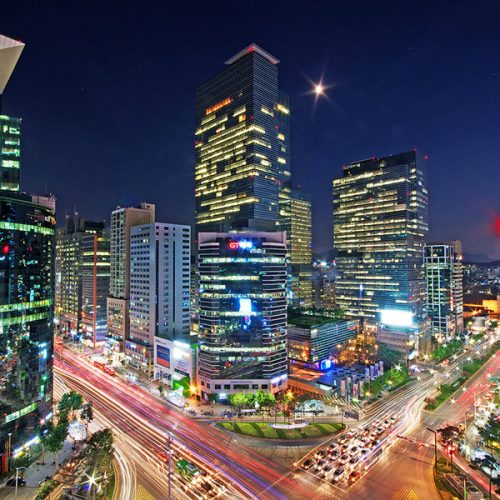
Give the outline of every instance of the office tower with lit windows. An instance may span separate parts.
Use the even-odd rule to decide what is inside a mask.
[[[377,328],[379,340],[390,348],[402,352],[411,360],[418,351],[419,339],[424,346],[428,332],[425,307],[424,239],[428,230],[428,197],[424,173],[414,151],[381,158],[374,158],[353,163],[343,167],[343,177],[333,180],[334,210],[334,244],[337,254],[336,258],[338,277],[336,284],[336,302],[348,318],[362,318],[366,330]]]
[[[53,197],[35,196],[19,192],[20,146],[20,119],[9,117],[0,113],[0,333],[0,409],[2,417],[0,424],[0,473],[5,474],[12,464],[10,459],[14,448],[33,442],[35,426],[51,412],[52,400],[53,310],[54,286],[53,266],[54,262],[55,201]],[[0,35],[0,99],[23,48],[24,44]]]
[[[105,228],[104,222],[97,222],[84,219],[76,213],[71,217],[66,218],[64,227],[58,229],[56,239],[57,272],[56,279],[58,283],[55,308],[59,331],[64,334],[68,334],[83,341],[83,281],[84,250],[83,245],[85,237],[102,236]]]
[[[244,391],[254,391],[258,389],[274,392],[287,388],[287,361],[286,338],[287,314],[287,263],[286,232],[202,233],[198,234],[199,312],[199,389],[204,397],[215,393],[222,401],[228,394]]]
[[[226,69],[198,88],[196,103],[196,118],[197,128],[195,134],[196,163],[195,174],[196,232],[240,230],[275,231],[280,230],[280,205],[286,202],[290,185],[289,154],[289,109],[287,96],[278,89],[278,60],[256,44],[252,44],[226,61]]]
[[[311,308],[313,304],[312,260],[312,224],[311,201],[306,195],[296,190],[292,190],[289,203],[290,210],[286,227],[288,238],[288,242],[289,260],[291,268],[292,284],[291,288],[292,294],[289,302],[292,306],[304,308]]]
[[[143,202],[139,206],[125,208],[119,207],[111,213],[110,230],[110,281],[109,296],[107,300],[107,349],[113,352],[123,353],[125,348],[124,342],[128,338],[129,326],[130,269],[130,233],[133,226],[155,223],[155,205]]]
[[[431,326],[433,338],[438,342],[444,342],[463,332],[463,282],[462,249],[460,240],[440,243],[428,243],[425,248],[425,265],[427,289],[427,311],[431,319]]]
[[[190,226],[160,223],[133,226],[130,231],[130,332],[125,351],[131,365],[135,367],[151,370],[153,362],[153,352],[155,337],[180,341],[189,340],[190,330],[190,262],[191,230]]]
[[[106,335],[106,304],[109,291],[110,269],[110,242],[107,234],[93,234],[82,237],[82,265],[81,269],[82,291],[82,331],[85,338],[92,343],[94,348],[105,341]]]

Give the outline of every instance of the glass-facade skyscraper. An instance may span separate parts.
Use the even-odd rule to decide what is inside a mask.
[[[353,163],[343,167],[343,177],[333,180],[334,210],[334,242],[338,275],[336,286],[336,304],[344,311],[346,316],[364,319],[364,328],[378,327],[379,340],[392,349],[403,352],[411,359],[416,353],[422,336],[428,333],[425,309],[424,240],[428,230],[428,197],[425,175],[414,151],[381,158],[374,158]]]
[[[286,295],[287,291],[286,232],[255,232],[251,233],[199,233],[198,238],[199,309],[199,382],[202,395],[218,394],[222,399],[226,394],[260,389],[275,392],[285,389],[287,385],[287,359],[286,342],[287,308]]]
[[[431,319],[432,335],[439,342],[444,342],[463,332],[463,279],[462,250],[460,241],[451,241],[453,242],[433,243],[427,244],[425,250],[425,262],[427,293],[427,310]]]
[[[20,146],[20,119],[3,115],[0,110],[0,369],[0,412],[2,416],[0,423],[0,436],[1,472],[5,473],[9,466],[14,446],[26,443],[34,437],[34,427],[51,412],[52,398],[53,312],[53,269],[55,222],[55,199],[51,197],[34,196],[19,192]],[[0,99],[11,74],[25,45],[0,35]]]
[[[196,231],[260,230],[275,231],[280,230],[280,193],[289,190],[290,180],[289,153],[289,108],[287,96],[279,90],[277,59],[257,45],[252,44],[228,60],[226,69],[198,88],[196,103],[196,121],[197,125],[195,145],[197,158],[195,171]]]

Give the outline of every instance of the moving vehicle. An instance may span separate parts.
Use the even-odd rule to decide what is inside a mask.
[[[184,459],[177,461],[176,464],[176,469],[177,473],[187,480],[190,481],[196,477],[200,475],[199,469],[193,464]]]
[[[332,481],[338,482],[343,476],[345,472],[345,469],[343,468],[339,468],[334,472],[332,477]]]
[[[101,370],[105,373],[110,375],[113,376],[117,373],[116,372],[112,367],[107,365],[103,362],[95,360],[93,363],[95,367]]]

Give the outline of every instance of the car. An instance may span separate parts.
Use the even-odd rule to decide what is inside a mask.
[[[314,463],[315,462],[311,459],[307,459],[303,462],[302,467],[302,469],[307,470],[309,470],[312,466]]]
[[[15,487],[16,485],[16,479],[17,478],[13,477],[6,481],[6,486],[11,487]],[[17,482],[17,486],[20,487],[24,487],[26,484],[26,480],[18,477]]]
[[[353,431],[349,431],[347,434],[347,438],[350,438],[354,437],[356,433]]]
[[[332,476],[332,481],[334,482],[338,482],[343,476],[345,472],[345,469],[343,468],[338,468],[340,469],[336,469]]]
[[[350,449],[350,454],[351,456],[355,456],[359,454],[360,450],[360,448],[356,446],[355,446]]]
[[[345,454],[340,457],[339,462],[340,464],[344,464],[349,460],[349,456],[346,454]]]
[[[348,438],[347,436],[344,436],[342,437],[338,440],[338,442],[341,446],[342,445],[347,442]]]
[[[324,450],[319,450],[317,453],[316,451],[315,458],[321,458],[325,457],[327,452]]]
[[[328,446],[328,450],[331,451],[337,450],[339,447],[338,443],[332,443]]]
[[[388,420],[385,420],[382,425],[383,425],[384,428],[388,428],[391,424],[392,423]]]
[[[323,470],[326,474],[327,473],[332,470],[332,465],[329,463],[327,463],[323,468]]]
[[[318,470],[322,469],[322,468],[326,462],[325,460],[319,460],[316,464],[315,469]]]
[[[348,478],[348,482],[349,484],[353,484],[355,482],[360,478],[361,474],[361,472],[357,470],[355,470],[351,472]]]
[[[361,454],[361,455],[365,456],[369,451],[369,449],[367,448],[362,448],[360,452]]]
[[[351,466],[353,466],[357,464],[359,460],[359,458],[357,457],[353,457],[349,460],[348,464]]]
[[[333,458],[338,458],[340,454],[339,451],[334,451],[336,450],[332,451],[331,451],[329,455],[331,457],[329,458],[335,459]]]

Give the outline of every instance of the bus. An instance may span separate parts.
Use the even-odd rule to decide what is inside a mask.
[[[200,472],[198,468],[193,464],[184,459],[177,461],[176,463],[176,471],[184,478],[190,481],[196,477],[199,476]]]
[[[107,365],[103,362],[95,360],[93,364],[94,364],[94,366],[101,370],[105,373],[109,375],[114,376],[116,373],[114,369],[110,366]]]

